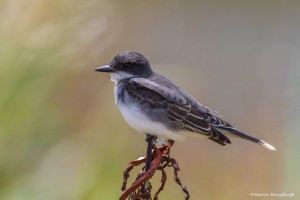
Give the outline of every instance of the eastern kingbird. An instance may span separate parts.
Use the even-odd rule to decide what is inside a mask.
[[[146,135],[151,135],[156,136],[158,142],[166,143],[168,140],[181,141],[185,139],[186,133],[193,136],[202,136],[224,146],[231,143],[228,136],[236,136],[264,146],[271,150],[276,150],[273,146],[259,139],[246,134],[239,131],[222,119],[217,116],[216,112],[200,103],[169,80],[163,76],[152,71],[148,60],[141,53],[130,51],[126,51],[115,56],[109,65],[99,67],[94,71],[102,72],[106,72],[111,75],[111,79],[115,84],[114,92],[115,98],[115,102],[126,121],[132,128]]]

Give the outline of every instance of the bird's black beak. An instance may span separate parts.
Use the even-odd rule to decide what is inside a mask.
[[[95,71],[100,72],[104,72],[111,73],[117,71],[115,69],[108,65],[104,65],[104,66],[99,67],[95,69]]]

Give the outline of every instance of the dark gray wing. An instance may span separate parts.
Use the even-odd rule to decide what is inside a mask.
[[[203,118],[204,116],[205,121],[209,122],[208,123],[216,128],[218,128],[224,130],[228,130],[235,129],[234,127],[227,122],[215,116],[210,113],[203,113]]]
[[[167,100],[171,102],[173,102],[179,105],[183,105],[187,104],[187,102],[184,96],[179,93],[175,90],[165,87],[163,85],[155,83],[156,82],[147,79],[141,78],[133,78],[128,82],[135,84],[140,87],[146,88],[156,92],[158,94],[165,98]]]
[[[224,146],[231,143],[229,139],[219,131],[205,119],[203,113],[189,103],[185,97],[180,93],[175,90],[168,88],[149,80],[142,78],[132,78],[127,81],[125,85],[125,89],[132,97],[136,98],[140,101],[149,104],[151,108],[163,108],[171,121],[180,123],[183,129],[188,130],[192,132],[200,133],[206,136],[211,140],[220,144]]]

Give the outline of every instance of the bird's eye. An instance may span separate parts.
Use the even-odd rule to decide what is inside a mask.
[[[127,70],[126,71],[130,69],[130,63],[127,63],[123,64],[123,68],[122,66],[123,70]]]

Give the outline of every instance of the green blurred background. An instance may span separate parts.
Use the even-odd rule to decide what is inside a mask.
[[[277,151],[269,151],[255,144],[237,139],[232,139],[233,144],[224,148],[208,140],[188,139],[184,142],[175,144],[172,153],[181,166],[180,178],[189,187],[193,199],[231,200],[236,199],[262,199],[262,197],[251,197],[250,192],[263,193],[294,193],[297,200],[300,182],[299,136],[300,122],[300,2],[289,0],[216,1],[202,0],[187,1],[91,0],[84,1],[74,0],[1,0],[0,5],[0,200],[82,200],[115,199],[119,198],[123,170],[127,162],[145,154],[146,144],[143,137],[127,125],[114,104],[113,86],[108,75],[94,72],[95,67],[108,63],[114,55],[125,50],[140,51],[149,59],[154,70],[167,76],[204,104],[213,108],[239,129],[265,140],[276,147]],[[173,182],[171,169],[166,187],[160,199],[184,199],[184,195],[178,186]],[[153,183],[159,183],[159,175]],[[132,180],[138,169],[132,173]]]

